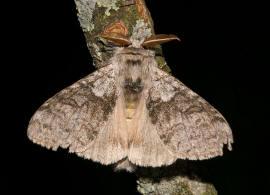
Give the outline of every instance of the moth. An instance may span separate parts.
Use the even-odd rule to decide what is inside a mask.
[[[150,47],[173,40],[179,40],[175,35],[154,35],[144,40],[132,40],[122,35],[113,33],[99,36],[102,38],[121,45],[114,48],[114,54],[108,64],[70,86],[64,89],[48,100],[39,108],[31,119],[27,132],[28,136],[32,141],[49,149],[57,150],[58,147],[65,148],[81,157],[106,165],[115,164],[116,169],[134,170],[135,166],[149,167],[156,167],[169,165],[180,159],[200,160],[207,159],[223,154],[223,145],[227,144],[229,151],[233,142],[231,129],[223,116],[205,100],[190,89],[177,79],[159,68],[155,60],[155,53]]]

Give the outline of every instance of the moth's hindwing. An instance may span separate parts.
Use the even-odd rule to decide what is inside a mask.
[[[163,142],[177,158],[194,160],[201,159],[206,159],[223,154],[223,145],[228,143],[228,148],[231,149],[231,143],[233,143],[233,139],[231,130],[228,124],[222,115],[206,101],[183,84],[178,80],[167,73],[161,70],[157,66],[152,66],[152,71],[151,73],[153,82],[146,102],[146,106],[151,120],[151,125],[156,131]]]
[[[28,137],[34,142],[43,146],[56,150],[59,146],[63,148],[69,148],[69,152],[74,152],[80,156],[100,162],[103,164],[110,164],[120,160],[126,155],[125,146],[124,135],[118,131],[123,123],[117,123],[118,119],[122,117],[120,112],[115,109],[119,101],[118,96],[114,69],[113,65],[109,65],[98,70],[82,79],[58,93],[47,101],[39,108],[30,121],[28,129]]]

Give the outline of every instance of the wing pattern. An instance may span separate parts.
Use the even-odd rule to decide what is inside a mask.
[[[152,67],[152,86],[149,91],[149,95],[146,102],[146,106],[152,123],[155,127],[160,138],[169,149],[169,150],[175,154],[177,158],[194,160],[199,159],[206,159],[223,154],[223,145],[228,143],[228,148],[231,149],[231,143],[233,143],[233,139],[230,127],[222,115],[206,101],[183,84],[178,80],[167,73],[161,70],[157,67]]]
[[[117,126],[114,125],[115,113],[115,108],[117,103],[118,93],[115,77],[114,67],[111,64],[98,70],[82,79],[58,93],[47,101],[39,108],[30,121],[28,129],[28,137],[34,142],[48,148],[55,150],[59,147],[68,148],[70,152],[74,152],[83,157],[98,161],[104,164],[109,164],[117,161],[123,158],[126,153],[118,140],[114,140],[114,144],[110,143],[113,137],[117,136]],[[113,153],[116,155],[111,155]]]

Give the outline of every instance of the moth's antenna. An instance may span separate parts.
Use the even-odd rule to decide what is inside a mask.
[[[168,42],[174,40],[182,41],[175,35],[171,35],[173,34],[168,35],[164,34],[156,34],[158,35],[153,35],[150,37],[144,40],[144,43],[143,41],[142,46],[150,47],[154,47],[153,46]]]
[[[106,39],[107,40],[117,43],[122,45],[127,46],[131,45],[131,42],[129,38],[122,34],[114,32],[108,32],[110,33],[102,34],[97,35],[97,37]]]

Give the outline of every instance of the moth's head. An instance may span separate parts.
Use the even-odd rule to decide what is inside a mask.
[[[176,35],[172,35],[160,34],[150,36],[150,37],[143,40],[133,40],[119,33],[111,32],[112,33],[102,34],[98,35],[97,37],[103,38],[110,41],[122,46],[129,47],[137,48],[150,47],[154,47],[154,46],[174,40],[176,40],[180,41],[180,40]]]

